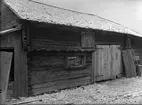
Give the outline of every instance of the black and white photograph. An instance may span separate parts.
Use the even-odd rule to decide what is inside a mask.
[[[0,0],[0,105],[8,105],[47,104],[51,105],[53,104],[68,105],[91,104],[142,104],[142,0]]]

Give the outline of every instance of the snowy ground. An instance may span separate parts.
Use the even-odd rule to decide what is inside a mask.
[[[33,97],[26,98],[22,98],[18,100],[13,99],[9,100],[7,100],[9,104],[13,103],[16,103],[26,101],[24,102],[33,100],[40,99],[40,101],[30,102],[30,104],[86,104],[84,103],[91,104],[102,104],[104,103],[109,104],[113,103],[113,104],[117,103],[118,104],[142,104],[142,77],[136,77],[134,78],[123,78],[115,80],[103,82],[97,83],[91,85],[83,86],[80,87],[75,89],[71,89],[63,90],[59,92],[50,94],[46,94]]]

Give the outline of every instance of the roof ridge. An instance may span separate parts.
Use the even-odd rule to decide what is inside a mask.
[[[56,8],[64,10],[73,12],[87,15],[95,16],[99,18],[103,19],[116,24],[119,25],[120,25],[128,29],[137,33],[138,34],[142,34],[128,27],[123,25],[120,23],[107,19],[98,15],[93,14],[84,12],[77,11],[73,10],[60,7],[48,4],[41,2],[40,2],[33,0],[27,0],[33,2],[44,5]]]
[[[56,8],[64,10],[78,13],[83,14],[94,16],[98,17],[99,18],[104,19],[108,21],[122,26],[126,28],[129,28],[121,24],[111,20],[105,18],[98,15],[93,14],[84,12],[77,11],[64,8],[52,5],[44,3],[39,2],[34,0],[27,0],[33,2],[44,5]]]

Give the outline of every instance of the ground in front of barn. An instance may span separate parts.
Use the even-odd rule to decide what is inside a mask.
[[[123,78],[109,81],[101,82],[90,85],[78,87],[79,88],[69,89],[63,90],[59,92],[50,94],[46,94],[32,97],[24,98],[23,97],[18,100],[16,99],[7,99],[7,103],[10,104],[15,103],[24,103],[25,101],[25,105],[28,103],[29,104],[105,104],[142,104],[142,77],[135,77],[133,78]]]

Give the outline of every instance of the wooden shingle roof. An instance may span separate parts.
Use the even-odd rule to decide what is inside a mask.
[[[119,24],[108,20],[101,17],[95,15],[78,12],[74,11],[68,10],[61,8],[49,5],[45,3],[45,0],[44,1],[44,2],[41,0],[3,0],[7,6],[8,4],[9,8],[11,8],[15,13],[16,14],[22,19],[26,20],[30,20],[34,21],[43,22],[47,23],[64,25],[69,26],[78,27],[91,29],[95,29],[109,31],[117,32],[122,33],[129,34],[137,36],[142,37],[142,35],[130,29]]]

